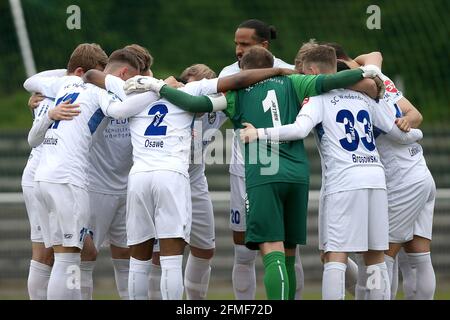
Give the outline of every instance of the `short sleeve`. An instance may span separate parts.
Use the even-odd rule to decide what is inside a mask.
[[[370,99],[370,106],[372,118],[373,125],[382,131],[386,133],[391,131],[393,126],[394,126],[396,117],[391,107],[383,100],[381,100],[377,103]]]
[[[313,122],[315,126],[323,121],[323,101],[322,97],[318,96],[316,97],[306,98],[303,103],[302,109],[300,111],[299,116],[306,116],[310,118]]]
[[[388,102],[392,103],[393,104],[397,103],[399,100],[403,98],[403,95],[401,91],[397,88],[392,80],[388,77],[383,74],[383,80],[385,87],[385,92],[384,99]]]

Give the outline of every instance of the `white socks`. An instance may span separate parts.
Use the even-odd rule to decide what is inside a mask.
[[[93,288],[93,271],[95,267],[96,261],[81,261],[80,267],[81,273],[81,296],[82,300],[92,300]]]
[[[395,258],[385,254],[384,257],[387,268],[389,279],[391,287],[391,298],[392,300],[395,299],[395,294],[393,298],[393,296],[392,289],[394,281],[395,281],[394,276],[397,276],[397,274],[394,275],[395,271],[394,268],[396,268]]]
[[[117,290],[121,300],[127,300],[129,299],[128,288],[128,284],[130,264],[130,260],[128,259],[117,259],[111,258],[114,269],[115,279]]]
[[[238,245],[234,244],[234,263],[232,273],[232,280],[234,293],[236,300],[255,300],[256,284],[255,263],[257,252],[256,250],[250,250],[244,245]]]
[[[357,265],[352,259],[348,258],[347,266],[345,274],[345,285],[346,291],[350,293],[353,296],[355,296],[356,284],[357,284],[358,276],[358,267]]]
[[[48,284],[47,299],[50,300],[81,300],[81,296],[80,283],[81,279],[80,262],[81,260],[80,253],[54,253],[55,259]]]
[[[150,300],[162,300],[161,291],[161,266],[152,263],[151,265],[149,281],[149,290],[148,294]]]
[[[187,262],[185,270],[185,275],[184,282],[186,294],[186,298],[189,300],[202,300],[206,299],[209,283],[211,271],[210,263],[210,259],[204,259],[193,256],[190,252]]]
[[[390,282],[386,264],[385,262],[367,266],[366,271],[368,277],[366,284],[367,284],[366,289],[365,300],[390,300]]]
[[[52,267],[48,266],[48,265],[37,262],[38,261],[30,260],[30,266],[28,280],[27,284],[30,300],[47,300],[47,289]]]
[[[148,300],[148,291],[149,279],[148,281],[151,265],[151,260],[146,261],[142,261],[131,257],[130,262],[129,275],[128,284],[129,300]]]
[[[417,300],[433,300],[436,284],[435,274],[433,268],[431,259],[430,252],[424,253],[407,253],[408,258],[413,274],[415,277],[415,287],[413,291],[412,299]]]
[[[355,257],[358,268],[358,275],[357,282],[355,288],[355,299],[358,300],[363,300],[365,299],[366,291],[367,275],[366,270],[367,272],[367,268],[365,265],[364,259],[362,255],[363,254],[356,254]]]
[[[322,283],[322,300],[344,300],[345,296],[345,274],[347,266],[346,264],[337,262],[329,262],[324,264],[324,267]]]
[[[183,296],[184,287],[183,286],[182,263],[183,255],[176,255],[174,256],[160,256],[160,261],[162,273],[161,276],[161,293],[163,300],[181,300]],[[148,284],[148,278],[147,280],[147,286]]]
[[[409,262],[408,256],[402,247],[398,254],[398,262],[399,268],[401,272],[403,280],[403,290],[406,300],[411,300],[414,298],[416,285],[416,280],[415,269],[413,271]]]
[[[297,246],[296,251],[295,269],[296,279],[296,287],[295,300],[301,300],[304,287],[304,273],[302,263],[300,258],[299,249]]]

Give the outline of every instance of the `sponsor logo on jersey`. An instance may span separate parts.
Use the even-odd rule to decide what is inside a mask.
[[[418,154],[422,152],[422,150],[419,144],[418,146],[416,146],[409,148],[408,149],[409,152],[411,157],[413,157]]]
[[[73,235],[74,234],[64,234],[64,238],[67,239],[72,239]]]
[[[217,117],[216,112],[210,112],[212,113],[208,113],[208,121],[210,125],[211,123],[211,125],[215,122]]]
[[[58,141],[58,139],[56,138],[45,138],[43,142],[44,145],[57,145]]]
[[[398,92],[397,88],[396,88],[394,83],[390,80],[389,79],[384,81],[386,91],[390,93],[396,93]]]

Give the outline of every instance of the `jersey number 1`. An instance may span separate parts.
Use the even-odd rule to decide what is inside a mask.
[[[279,107],[279,106],[275,90],[269,90],[265,98],[262,102],[264,113],[268,111],[269,110],[271,111],[273,127],[277,127],[281,126]]]

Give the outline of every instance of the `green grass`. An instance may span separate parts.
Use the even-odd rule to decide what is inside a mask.
[[[18,91],[7,96],[0,96],[0,114],[2,115],[0,118],[0,129],[23,129],[31,127],[32,122],[32,118],[31,113],[27,105],[28,101],[30,95],[24,91]]]
[[[25,286],[25,281],[19,283],[17,282],[6,284],[2,284],[0,291],[0,300],[27,300],[28,298]],[[94,300],[119,300],[113,281],[100,281],[99,283],[95,283],[94,294]],[[210,289],[208,295],[207,300],[234,300],[234,298],[230,284],[217,284],[211,283]],[[321,292],[320,283],[315,283],[306,285],[302,300],[321,300]],[[435,296],[435,300],[450,300],[450,284],[439,284]],[[265,300],[266,298],[262,284],[258,282],[256,297],[257,300]],[[397,296],[397,300],[403,300],[403,294],[400,289]],[[346,294],[346,300],[353,300],[353,296]]]

